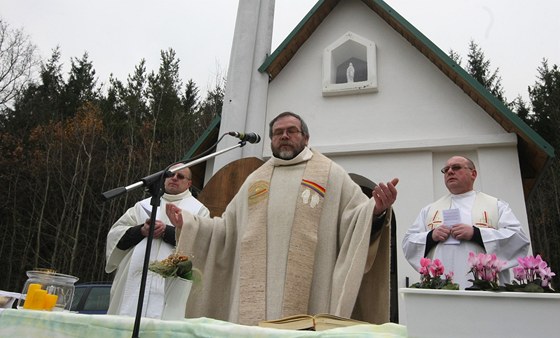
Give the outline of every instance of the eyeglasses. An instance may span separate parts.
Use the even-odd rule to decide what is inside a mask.
[[[172,178],[176,176],[178,180],[182,180],[186,178],[187,180],[191,180],[191,178],[187,178],[184,174],[177,172],[175,173],[173,173],[173,175],[169,177]]]
[[[451,171],[456,172],[462,169],[468,169],[472,170],[472,168],[470,168],[467,166],[455,165],[451,165],[453,166],[446,166],[441,169],[441,173],[446,174],[449,170],[453,170]]]
[[[303,132],[296,127],[289,127],[291,128],[283,129],[277,129],[273,131],[272,136],[278,138],[278,137],[282,137],[285,133],[290,137],[297,134],[301,133]]]

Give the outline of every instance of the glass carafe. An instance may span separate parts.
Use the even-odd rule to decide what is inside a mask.
[[[72,303],[75,287],[74,285],[78,278],[74,276],[57,273],[51,270],[34,270],[26,272],[28,278],[22,291],[22,295],[18,303],[18,308],[23,309],[57,311],[69,311]]]

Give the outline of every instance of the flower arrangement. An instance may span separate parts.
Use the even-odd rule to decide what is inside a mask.
[[[448,274],[445,274],[445,278],[443,278],[445,269],[443,265],[439,259],[432,260],[428,258],[421,258],[420,263],[421,266],[420,271],[420,282],[415,283],[410,286],[412,288],[436,289],[459,290],[459,285],[453,282],[453,272],[449,272]]]
[[[497,258],[496,254],[490,254],[480,253],[476,254],[470,251],[467,261],[470,266],[470,270],[469,272],[473,274],[474,279],[469,279],[469,281],[473,283],[472,287],[466,288],[469,290],[500,290],[499,281],[499,273],[505,265],[507,263]]]
[[[527,292],[555,292],[551,284],[551,280],[556,274],[552,272],[546,261],[542,260],[541,256],[537,255],[536,257],[532,256],[528,256],[518,259],[519,266],[513,268],[513,271],[515,280],[510,284],[506,284],[506,290],[510,291]]]
[[[161,315],[161,319],[168,320],[179,320],[185,318],[185,311],[190,293],[193,286],[201,282],[202,278],[201,273],[198,269],[194,268],[189,256],[176,252],[171,254],[166,258],[160,261],[152,261],[147,268],[151,271],[160,275],[164,278],[164,299],[163,310]]]
[[[189,280],[193,280],[193,266],[191,261],[188,256],[177,253],[173,253],[166,258],[160,261],[154,261],[149,264],[148,269],[153,272],[160,274],[163,278],[174,277],[178,277]]]

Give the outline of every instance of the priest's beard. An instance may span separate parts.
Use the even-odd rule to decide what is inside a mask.
[[[297,156],[298,155],[294,152],[296,151],[292,151],[284,150],[286,151],[281,151],[276,155],[275,156],[284,160],[290,160]]]
[[[273,149],[273,155],[277,158],[279,158],[285,160],[290,160],[298,156],[303,150],[305,146],[302,147],[298,149],[283,150]]]
[[[284,141],[279,144],[274,144],[274,141],[271,145],[271,149],[274,156],[281,159],[286,160],[290,160],[298,156],[304,149],[306,145],[306,140],[301,140],[299,141]]]

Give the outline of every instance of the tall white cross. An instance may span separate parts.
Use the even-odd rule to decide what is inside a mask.
[[[227,152],[214,158],[211,175],[215,174],[223,166],[235,160],[246,157],[261,157],[265,141],[266,107],[268,87],[268,74],[259,72],[258,69],[271,53],[272,36],[275,0],[239,0],[238,10],[228,71],[219,135],[232,131],[241,132],[254,132],[260,135],[263,140],[257,144],[248,144],[244,147]],[[240,141],[230,137],[226,137],[218,146],[218,151],[234,145]]]

